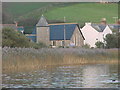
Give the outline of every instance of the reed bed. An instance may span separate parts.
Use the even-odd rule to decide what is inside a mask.
[[[27,71],[33,70],[41,68],[48,67],[55,65],[62,65],[85,64],[89,64],[112,63],[117,63],[117,50],[109,50],[99,49],[92,49],[74,48],[55,48],[57,49],[49,48],[43,48],[39,49],[29,48],[14,48],[4,47],[2,50],[2,63],[3,73]],[[113,52],[113,51],[114,51],[114,55]]]

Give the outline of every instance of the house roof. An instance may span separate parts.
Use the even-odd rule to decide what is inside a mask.
[[[120,24],[109,24],[109,27],[114,30],[119,30],[120,28]]]
[[[13,28],[11,29],[17,30],[17,28],[16,24],[0,24],[2,27],[3,28]]]
[[[37,27],[41,26],[40,27],[44,26],[48,26],[48,23],[45,17],[42,15],[40,19],[36,25]]]
[[[71,24],[79,24],[77,23],[56,23],[54,24],[47,24],[50,25],[60,25]]]
[[[101,24],[91,24],[92,27],[99,32],[103,32],[107,25]]]
[[[70,40],[76,27],[77,26],[79,28],[77,24],[52,24],[50,25],[50,40],[64,40],[64,27],[65,27],[65,36],[67,37],[65,38],[66,40]],[[80,32],[80,33],[83,34]],[[82,36],[84,36],[82,35]],[[80,30],[80,29],[79,29]],[[84,38],[84,37],[83,38]]]

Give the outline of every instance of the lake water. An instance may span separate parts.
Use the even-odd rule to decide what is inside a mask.
[[[62,66],[57,66],[48,68],[40,69],[40,70],[23,73],[12,74],[6,75],[8,74],[3,74],[3,82],[2,86],[6,88],[100,88],[104,87],[111,88],[117,88],[120,83],[118,80],[118,69],[117,65],[106,65],[99,64],[95,65],[80,65]]]

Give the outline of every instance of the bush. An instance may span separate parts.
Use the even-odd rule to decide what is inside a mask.
[[[32,44],[33,48],[37,49],[47,47],[44,43],[33,43],[33,46]]]
[[[29,44],[31,44],[28,38],[24,35],[18,32],[13,29],[9,28],[3,28],[2,33],[2,47],[6,46],[13,47],[30,47],[31,45]]]
[[[88,44],[86,44],[81,47],[85,48],[90,48],[90,45]]]
[[[64,46],[59,46],[59,48],[64,48]]]
[[[104,43],[100,41],[97,41],[95,44],[97,48],[104,48]]]
[[[24,48],[22,47],[29,48],[30,47],[38,49],[39,48],[46,47],[46,45],[42,43],[37,43],[37,44],[33,42],[32,42],[23,34],[17,31],[10,28],[3,28],[2,33],[2,47],[8,46],[9,47],[20,47]]]
[[[105,40],[106,44],[106,48],[118,48],[119,47],[118,43],[119,45],[118,41],[120,40],[120,33],[116,33],[118,34],[107,34]]]

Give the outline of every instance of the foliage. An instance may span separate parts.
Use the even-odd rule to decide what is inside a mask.
[[[16,47],[30,47],[31,45],[30,41],[29,40],[29,39],[19,32],[14,30],[10,28],[3,28],[2,35],[2,46],[5,47],[3,46]]]
[[[104,43],[100,41],[97,41],[95,44],[97,48],[104,48]]]
[[[2,47],[3,65],[3,69],[5,73],[11,72],[9,73],[16,71],[18,72],[26,70],[32,70],[39,69],[41,67],[53,65],[66,65],[73,64],[71,65],[78,64],[92,64],[110,63],[111,61],[112,65],[115,60],[115,63],[118,59],[118,58],[117,54],[115,54],[117,50],[116,49],[115,53],[113,49],[111,54],[110,50],[98,49],[92,49],[74,48],[53,48],[43,48],[39,49],[29,48],[12,48],[4,47],[3,49]]]
[[[117,34],[107,34],[105,40],[106,44],[106,48],[118,48],[119,46],[118,41],[120,41],[120,33],[115,33]]]
[[[85,48],[90,48],[90,45],[88,44],[86,44],[81,47]]]
[[[32,47],[33,45],[33,48],[38,49],[42,48],[47,47],[44,43],[39,43],[41,42],[37,43],[33,43]]]
[[[23,47],[21,48],[26,47],[32,47],[37,49],[40,48],[46,47],[46,45],[42,43],[37,43],[37,44],[33,42],[29,42],[31,41],[24,35],[19,32],[14,30],[10,28],[3,28],[2,35],[2,46],[5,47],[5,46],[12,47]]]

